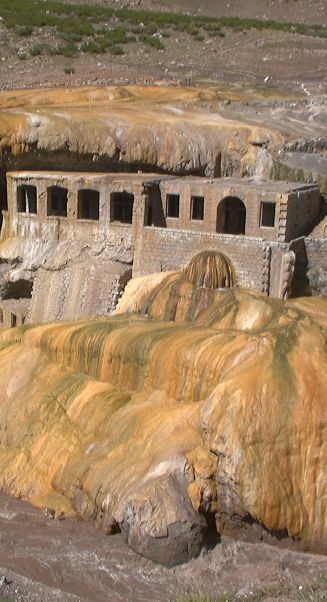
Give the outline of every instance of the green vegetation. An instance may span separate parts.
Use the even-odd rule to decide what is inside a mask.
[[[319,37],[327,37],[327,30],[324,26],[314,25],[284,23],[270,20],[264,21],[231,17],[212,18],[201,16],[194,16],[175,13],[155,12],[141,10],[117,9],[85,4],[70,4],[52,0],[1,0],[0,12],[4,25],[15,34],[28,40],[34,35],[42,36],[41,28],[47,33],[53,34],[56,42],[54,47],[48,45],[34,44],[30,41],[29,53],[33,56],[40,54],[57,54],[69,57],[77,56],[81,52],[96,54],[108,52],[115,54],[125,54],[122,45],[139,43],[161,51],[164,47],[163,40],[171,36],[172,31],[191,36],[198,41],[204,41],[207,37],[223,37],[231,31],[240,31],[244,33],[250,29],[268,29]]]
[[[42,46],[40,45],[33,45],[29,50],[30,54],[33,56],[37,56],[42,54]]]

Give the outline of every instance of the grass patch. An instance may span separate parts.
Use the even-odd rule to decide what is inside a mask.
[[[110,47],[110,53],[114,55],[124,55],[125,53],[124,49],[117,45],[114,45]]]
[[[205,37],[201,34],[199,33],[193,36],[194,40],[201,42],[205,41]]]
[[[124,44],[132,44],[140,41],[158,50],[164,48],[162,41],[153,34],[161,33],[161,38],[169,38],[173,31],[182,32],[200,42],[205,41],[205,33],[211,37],[222,37],[229,31],[247,31],[251,29],[283,31],[317,37],[327,38],[327,29],[321,25],[295,24],[269,20],[261,21],[257,19],[242,19],[235,17],[212,18],[164,12],[156,12],[141,10],[117,9],[85,4],[69,4],[54,0],[0,0],[0,13],[4,25],[18,36],[27,38],[35,33],[42,41],[42,27],[53,34],[57,42],[55,53],[70,57],[76,56],[80,51],[98,54],[109,51],[113,53]],[[44,46],[40,53],[34,50],[41,47],[40,43],[28,49],[32,56],[54,53],[52,48]],[[117,28],[117,18],[120,24]]]
[[[164,49],[164,45],[162,43],[159,38],[146,35],[142,35],[139,40],[150,46],[158,50],[163,49]]]
[[[38,56],[42,54],[43,47],[40,45],[33,45],[29,50],[31,56]]]

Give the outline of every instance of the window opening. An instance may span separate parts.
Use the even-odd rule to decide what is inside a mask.
[[[180,195],[172,194],[167,194],[166,201],[166,211],[167,217],[178,218],[179,218]]]
[[[225,197],[219,204],[217,210],[217,222],[216,229],[218,233],[237,234],[245,234],[246,214],[246,209],[244,203],[237,197]]]
[[[99,220],[99,192],[95,190],[89,189],[82,189],[78,191],[78,219]]]
[[[269,227],[273,228],[275,225],[275,216],[276,204],[272,202],[262,202],[261,205],[261,210],[260,225],[263,227]]]
[[[17,323],[17,316],[15,314],[11,313],[11,327],[16,327]]]
[[[37,214],[37,190],[35,186],[29,185],[21,185],[17,187],[17,211],[20,213],[28,213]]]
[[[117,192],[111,194],[111,221],[115,221],[123,223],[127,223],[131,224],[133,219],[133,213],[134,195],[130,193],[124,192]]]
[[[147,220],[146,225],[148,226],[152,226],[153,224],[153,208],[151,204],[149,204],[147,208]]]
[[[203,220],[204,218],[204,197],[200,196],[192,196],[191,199],[191,219],[194,220]]]
[[[68,190],[66,188],[55,186],[47,188],[47,215],[52,216],[67,217]]]

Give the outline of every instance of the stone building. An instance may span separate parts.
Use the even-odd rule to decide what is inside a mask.
[[[94,315],[106,315],[113,310],[129,278],[166,270],[180,270],[201,250],[216,249],[229,257],[233,264],[239,285],[273,296],[283,298],[296,290],[296,283],[305,277],[305,242],[320,220],[320,194],[317,185],[302,185],[242,178],[226,178],[208,179],[192,176],[184,177],[156,174],[34,172],[7,172],[8,209],[3,212],[0,255],[10,263],[16,255],[15,274],[9,264],[5,279],[7,283],[1,295],[0,307],[4,325],[29,322],[76,318]],[[313,251],[318,259],[326,251],[325,240]],[[15,313],[19,299],[21,309]]]

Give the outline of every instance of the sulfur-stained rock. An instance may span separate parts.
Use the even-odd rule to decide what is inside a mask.
[[[326,476],[327,442],[326,380],[327,340],[326,299],[314,298],[281,301],[235,288],[222,290],[200,289],[182,274],[171,273],[130,283],[121,304],[126,313],[90,320],[23,327],[0,332],[0,487],[7,492],[53,510],[56,516],[72,511],[112,532],[119,526],[127,543],[136,551],[162,564],[176,564],[198,554],[206,538],[207,523],[216,523],[219,532],[240,534],[243,525],[252,521],[268,532],[297,541],[302,547],[327,552],[327,480]],[[147,316],[136,313],[146,308]]]
[[[274,128],[270,130],[263,126],[245,122],[241,120],[226,119],[219,113],[213,114],[202,106],[204,101],[219,101],[222,95],[214,90],[184,88],[125,86],[96,88],[31,90],[21,90],[0,94],[0,156],[5,164],[10,156],[10,168],[34,161],[48,169],[52,167],[69,169],[70,164],[76,171],[76,165],[83,165],[92,170],[101,168],[107,172],[108,167],[129,165],[131,171],[148,166],[173,173],[196,173],[211,176],[220,174],[221,169],[226,175],[255,172],[258,150],[250,140],[263,138],[274,145],[283,143],[283,135]],[[228,95],[235,96],[232,90]],[[221,156],[224,162],[220,166]]]

